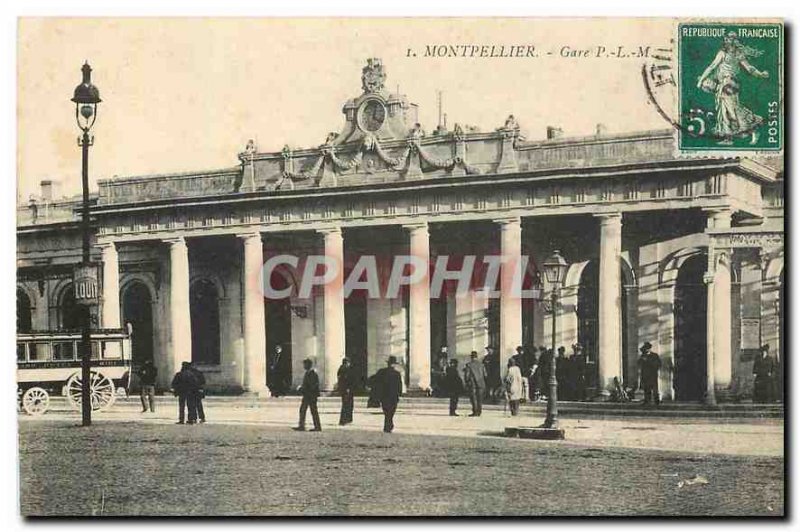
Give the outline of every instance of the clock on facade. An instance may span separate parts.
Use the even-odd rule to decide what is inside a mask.
[[[365,131],[374,132],[380,129],[386,118],[386,109],[381,101],[374,99],[370,99],[363,103],[358,113],[358,122],[360,127]]]

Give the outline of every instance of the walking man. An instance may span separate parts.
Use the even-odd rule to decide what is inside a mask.
[[[318,432],[322,431],[320,419],[317,404],[317,400],[320,394],[320,387],[319,378],[313,367],[313,361],[307,357],[303,362],[305,373],[300,390],[302,394],[302,399],[299,414],[299,426],[294,430],[305,431],[305,419],[307,410],[310,408],[314,427],[310,432]]]
[[[394,428],[394,424],[393,420],[402,390],[402,377],[395,367],[398,359],[394,356],[389,356],[387,362],[387,367],[383,368],[376,373],[374,377],[374,383],[377,390],[377,397],[381,404],[384,416],[384,433],[391,433]]]
[[[196,379],[192,371],[190,362],[183,361],[181,370],[174,375],[171,385],[174,394],[179,398],[179,419],[178,424],[184,424],[186,418],[185,416],[188,409],[188,424],[194,424],[197,419],[197,413],[195,403],[196,390],[198,388]]]
[[[464,384],[458,370],[458,360],[454,358],[450,360],[446,371],[445,382],[445,388],[450,399],[449,406],[449,416],[458,416],[457,411],[458,403],[460,395],[463,394]]]
[[[190,368],[195,377],[197,386],[194,399],[198,418],[200,423],[205,423],[206,421],[203,404],[203,400],[205,397],[205,391],[204,389],[206,382],[203,372],[200,370],[192,362]]]
[[[464,371],[466,388],[469,394],[472,410],[470,417],[479,417],[482,412],[482,402],[486,387],[486,371],[483,363],[478,360],[478,355],[476,351],[472,351],[470,355],[470,361],[466,366]]]
[[[139,373],[141,388],[140,396],[142,405],[142,413],[147,412],[149,406],[150,412],[155,413],[155,408],[154,407],[155,403],[154,399],[155,393],[155,385],[157,373],[157,369],[151,359],[146,359],[139,371]]]
[[[660,358],[656,353],[651,351],[652,347],[651,342],[644,342],[640,349],[641,355],[638,361],[640,381],[640,385],[644,393],[644,397],[643,404],[649,404],[652,400],[656,405],[660,405],[660,399],[658,385],[659,371],[661,367],[661,362]]]
[[[338,380],[337,383],[337,388],[341,396],[342,402],[340,416],[339,425],[346,425],[352,423],[353,419],[354,401],[354,389],[356,385],[356,381],[354,369],[349,358],[345,356],[337,373]]]

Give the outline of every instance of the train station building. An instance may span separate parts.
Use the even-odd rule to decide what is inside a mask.
[[[782,161],[758,158],[686,157],[676,156],[673,129],[608,134],[602,124],[585,136],[565,136],[556,124],[536,124],[536,117],[499,116],[492,132],[457,124],[426,129],[417,122],[417,108],[405,95],[389,92],[382,61],[371,58],[361,73],[361,90],[343,103],[343,125],[333,134],[322,129],[318,147],[246,145],[227,169],[103,179],[92,196],[93,258],[102,265],[102,299],[95,326],[112,329],[131,323],[134,363],[153,358],[163,390],[183,360],[193,360],[205,373],[211,392],[266,392],[268,354],[280,344],[291,358],[295,386],[302,380],[302,359],[314,358],[325,390],[332,390],[342,356],[349,355],[364,375],[373,374],[393,354],[405,364],[409,390],[429,388],[432,355],[446,345],[450,356],[466,361],[471,351],[493,346],[505,361],[518,345],[551,345],[551,317],[540,299],[515,297],[504,290],[495,298],[476,283],[465,293],[457,293],[448,282],[437,294],[422,282],[389,297],[371,297],[360,289],[346,295],[341,284],[361,256],[374,256],[381,280],[387,277],[394,256],[412,255],[434,265],[441,256],[457,262],[466,256],[529,257],[525,278],[532,287],[541,284],[540,263],[557,248],[569,264],[556,315],[556,345],[582,344],[593,372],[596,395],[603,396],[615,378],[633,384],[640,344],[650,342],[663,361],[660,388],[665,399],[701,401],[710,385],[719,399],[748,399],[753,392],[753,360],[761,344],[771,345],[771,355],[783,361],[784,197]],[[41,195],[18,206],[17,291],[18,330],[25,332],[77,329],[71,269],[81,260],[79,198],[59,198],[55,180],[42,182]],[[327,256],[343,266],[343,275],[306,295],[299,290],[301,268],[285,263],[263,275],[266,260],[279,256]],[[263,282],[281,292],[281,297],[264,297]],[[524,123],[531,138],[523,136],[519,123]]]

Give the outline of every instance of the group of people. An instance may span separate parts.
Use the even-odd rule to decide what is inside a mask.
[[[546,399],[549,388],[553,351],[544,347],[528,349],[519,346],[507,362],[505,372],[501,377],[498,357],[491,347],[487,347],[485,356],[480,360],[476,351],[471,351],[469,362],[459,371],[459,360],[448,357],[447,348],[443,346],[431,371],[432,395],[449,398],[449,416],[456,416],[460,397],[466,394],[470,400],[472,417],[481,416],[484,400],[503,398],[513,416],[518,415],[521,402],[526,399],[534,401]],[[403,389],[403,369],[396,356],[389,356],[385,367],[367,380],[370,393],[368,406],[381,406],[384,416],[384,432],[391,433],[394,428],[394,417]],[[178,424],[206,422],[203,406],[205,375],[188,360],[173,377],[171,387],[173,394],[178,397],[179,415]],[[571,356],[567,357],[563,346],[557,349],[555,366],[559,400],[585,400],[590,365],[580,344],[573,344]],[[659,376],[662,365],[659,355],[653,351],[650,342],[644,342],[639,350],[637,386],[626,389],[617,378],[611,395],[622,401],[630,401],[636,387],[642,390],[644,404],[660,404]],[[762,403],[776,401],[777,362],[769,355],[769,344],[764,344],[753,365],[754,384],[753,401]],[[345,357],[338,370],[336,389],[341,398],[339,426],[353,423],[354,397],[363,382],[350,357]],[[302,396],[297,430],[305,430],[306,413],[310,410],[315,432],[322,430],[317,403],[320,393],[320,381],[312,359],[304,359],[303,365],[305,373],[299,391]],[[268,363],[272,376],[268,384],[273,396],[287,395],[291,388],[290,360],[278,345]],[[155,412],[155,388],[157,369],[151,360],[146,360],[138,371],[141,387],[142,412]]]
[[[384,422],[383,431],[390,434],[394,429],[394,417],[403,389],[403,381],[397,358],[390,355],[387,360],[387,365],[369,379],[369,386],[371,390],[370,400],[379,403],[384,415]],[[298,390],[302,396],[299,412],[299,422],[295,430],[300,431],[305,431],[305,421],[308,410],[310,410],[313,424],[312,432],[320,432],[322,429],[317,402],[320,395],[320,381],[312,359],[307,358],[303,361],[304,373],[302,384]],[[354,395],[360,379],[349,357],[345,357],[337,372],[337,384],[336,389],[341,397],[341,407],[339,425],[343,426],[353,423]]]
[[[179,417],[178,424],[194,424],[198,422],[205,423],[206,419],[203,404],[203,399],[205,396],[205,376],[192,362],[184,361],[182,363],[181,370],[174,375],[171,386],[174,395],[178,397],[179,403]]]
[[[480,400],[508,400],[511,406],[510,395],[533,401],[546,399],[549,389],[548,385],[551,371],[552,350],[542,346],[529,348],[518,346],[510,359],[514,364],[508,364],[502,375],[499,357],[492,347],[486,347],[484,357],[475,364],[479,354],[473,351],[470,356],[470,361],[464,369],[464,382],[481,380],[474,376],[477,371],[477,364],[483,365]],[[559,397],[563,400],[586,400],[586,389],[588,385],[592,362],[588,361],[580,344],[572,345],[573,353],[567,358],[564,346],[557,348],[556,363],[556,374]],[[457,360],[448,358],[447,348],[443,347],[437,356],[431,371],[431,383],[432,395],[439,397],[451,397],[460,389],[451,374],[451,368],[459,366]],[[460,393],[469,392],[468,386],[464,386]],[[513,386],[509,385],[509,373],[513,382]]]

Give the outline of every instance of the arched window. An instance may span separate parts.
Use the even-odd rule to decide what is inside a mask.
[[[125,288],[122,298],[122,311],[123,323],[130,323],[132,327],[132,357],[135,364],[140,364],[145,360],[154,360],[153,345],[153,327],[152,304],[150,292],[146,286],[140,281],[133,281]]]
[[[58,312],[58,319],[59,329],[64,330],[76,330],[80,328],[81,324],[81,310],[76,303],[74,293],[74,288],[71,284],[62,291],[59,301]]]
[[[202,279],[192,283],[190,290],[190,303],[192,350],[192,362],[203,365],[220,365],[220,333],[219,310],[219,300],[216,287],[210,280]]]
[[[17,289],[16,293],[17,301],[17,333],[27,333],[32,331],[32,307],[30,299],[25,291],[21,289]]]

